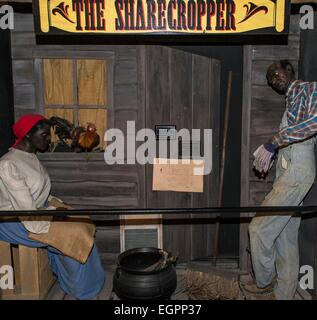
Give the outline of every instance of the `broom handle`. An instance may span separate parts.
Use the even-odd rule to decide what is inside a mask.
[[[231,96],[232,82],[233,72],[229,70],[226,104],[225,111],[224,128],[223,143],[221,160],[220,165],[220,175],[219,188],[217,204],[218,207],[221,207],[222,201],[223,189],[224,179],[225,159],[226,155],[227,137],[228,133],[229,113],[230,104]],[[213,265],[216,266],[217,259],[218,255],[219,243],[219,234],[220,228],[219,215],[217,215],[216,223],[215,228],[214,245],[213,256]]]

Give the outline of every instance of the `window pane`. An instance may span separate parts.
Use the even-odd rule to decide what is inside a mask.
[[[106,65],[105,61],[101,60],[77,60],[77,67],[78,89],[78,105],[91,105],[106,106],[106,95],[105,91],[106,85],[106,76],[105,78],[106,71],[105,69]]]
[[[44,100],[46,105],[50,104],[53,105],[73,105],[73,85],[72,60],[56,59],[43,59],[44,77]]]

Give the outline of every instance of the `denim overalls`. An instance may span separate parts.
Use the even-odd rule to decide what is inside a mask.
[[[280,300],[286,300],[293,299],[297,288],[299,267],[298,231],[301,219],[298,217],[293,217],[286,213],[281,216],[265,216],[258,214],[253,218],[249,228],[251,250],[253,270],[255,274],[258,287],[262,288],[268,285],[276,278],[276,284],[274,290],[276,298]],[[262,206],[296,206],[300,205],[310,189],[315,179],[315,146],[316,136],[312,138],[293,144],[279,150],[276,168],[276,176],[274,181],[273,188],[263,201]],[[288,126],[286,113],[285,111],[280,127],[281,128]]]

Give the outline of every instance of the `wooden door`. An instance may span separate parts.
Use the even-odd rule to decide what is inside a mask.
[[[146,169],[146,203],[148,208],[174,208],[179,207],[186,208],[215,206],[218,189],[219,106],[220,86],[220,65],[219,61],[170,48],[154,46],[147,46],[146,54],[146,127],[154,129],[156,125],[176,125],[177,131],[183,128],[192,129],[204,129],[211,128],[213,132],[213,168],[211,174],[204,177],[204,193],[167,192],[152,191],[152,165],[148,165]],[[165,215],[163,221],[163,244],[165,249],[169,250],[181,260],[201,258],[211,255],[212,251],[214,222],[205,215],[195,216],[195,220],[189,220],[195,215],[186,214],[182,215]]]

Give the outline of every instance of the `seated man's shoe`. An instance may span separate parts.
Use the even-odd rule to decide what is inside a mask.
[[[257,283],[253,280],[252,282],[245,284],[241,284],[242,288],[246,291],[253,294],[264,294],[273,293],[274,288],[275,284],[275,281],[274,281],[270,284],[267,286],[263,288],[259,288],[256,284]]]

